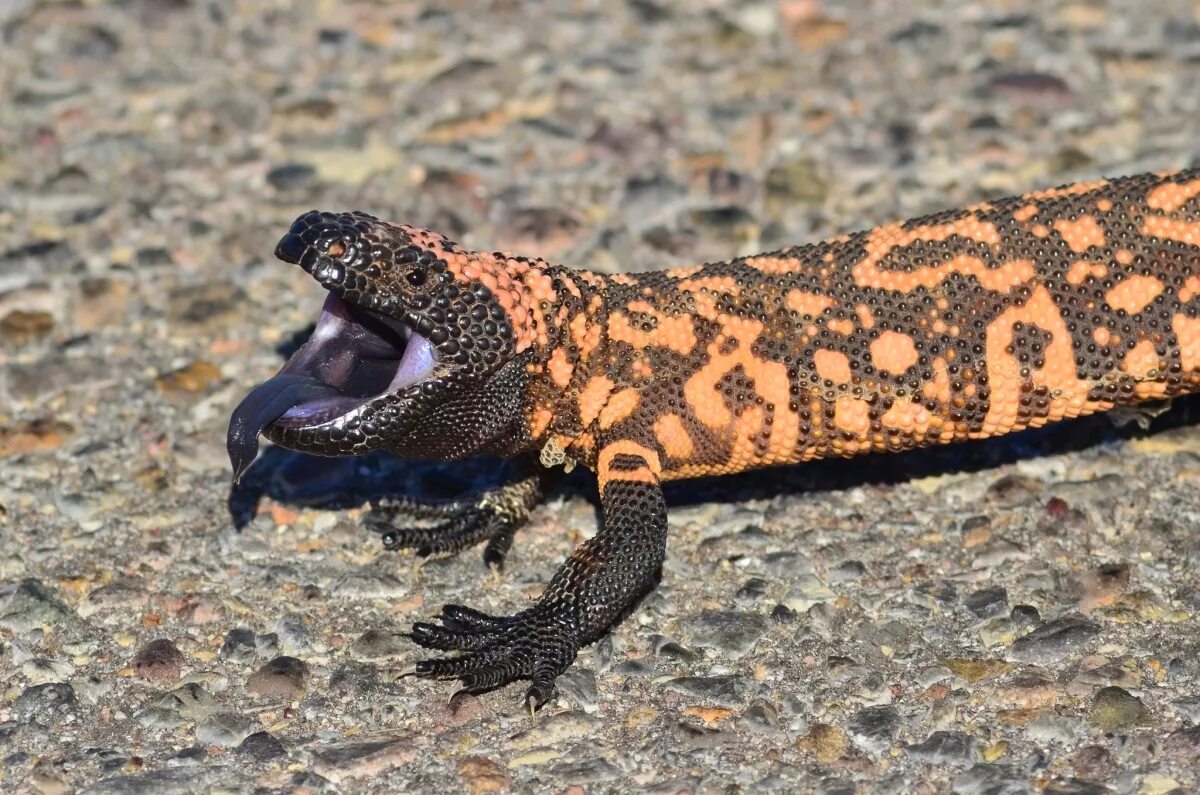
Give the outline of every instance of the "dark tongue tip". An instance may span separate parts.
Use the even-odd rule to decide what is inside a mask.
[[[232,413],[227,434],[227,450],[233,472],[234,483],[238,483],[258,454],[258,438],[263,429],[290,409],[306,401],[336,393],[330,386],[309,375],[293,374],[280,374],[257,387],[248,394]]]

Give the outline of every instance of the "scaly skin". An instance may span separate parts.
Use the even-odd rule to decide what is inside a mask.
[[[279,248],[350,303],[381,311],[450,344],[437,353],[444,369],[425,386],[434,399],[370,402],[360,416],[302,430],[267,427],[266,435],[285,446],[331,455],[386,449],[403,454],[455,458],[480,452],[539,453],[543,464],[578,461],[596,472],[605,519],[601,532],[576,550],[535,605],[511,617],[491,617],[455,605],[445,608],[439,624],[417,623],[412,638],[426,647],[464,653],[418,664],[419,676],[460,679],[471,692],[530,678],[529,703],[540,706],[580,647],[601,637],[657,583],[665,550],[666,518],[661,481],[994,436],[1120,406],[1197,391],[1200,373],[1200,169],[1076,184],[917,219],[770,254],[670,271],[608,276],[506,255],[465,251],[437,234],[360,215],[302,216]],[[507,540],[535,501],[525,479],[519,509],[507,513]],[[455,316],[440,333],[421,307],[440,300]],[[455,304],[467,292],[493,326],[453,321],[472,308]],[[489,535],[459,530],[456,549]]]

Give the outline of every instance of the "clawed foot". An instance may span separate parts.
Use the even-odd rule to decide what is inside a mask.
[[[515,533],[526,520],[540,497],[540,485],[535,478],[527,478],[474,496],[442,501],[421,501],[409,498],[402,498],[373,506],[365,518],[367,526],[379,533],[386,548],[391,550],[412,549],[421,557],[449,557],[484,540],[488,542],[483,555],[485,562],[493,568],[500,569],[512,544]],[[431,520],[433,524],[417,525],[401,523],[401,519]]]
[[[526,705],[532,712],[545,704],[555,692],[554,680],[574,662],[580,644],[578,622],[567,606],[541,603],[512,616],[495,617],[461,605],[448,605],[443,608],[439,623],[418,622],[413,626],[411,637],[418,644],[429,649],[460,652],[457,656],[419,661],[413,673],[424,678],[460,681],[467,692],[482,693],[518,680],[532,680],[525,698]]]

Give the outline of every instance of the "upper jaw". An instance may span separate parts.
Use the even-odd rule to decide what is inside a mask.
[[[435,349],[429,340],[402,322],[352,304],[332,292],[328,295],[310,340],[295,353],[278,374],[249,393],[232,413],[226,445],[237,478],[256,457],[260,432],[274,438],[294,436],[297,431],[312,431],[322,437],[354,437],[346,432],[369,405],[414,391],[435,373],[436,361]],[[320,446],[327,449],[331,439],[323,438]]]

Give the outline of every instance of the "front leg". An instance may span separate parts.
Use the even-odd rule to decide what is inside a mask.
[[[540,707],[553,695],[555,678],[569,667],[581,647],[596,641],[633,610],[640,599],[658,584],[665,553],[667,514],[659,478],[659,457],[651,450],[628,440],[610,442],[600,450],[597,470],[604,524],[597,535],[578,547],[553,578],[536,604],[512,616],[495,617],[458,605],[444,606],[439,623],[416,623],[411,638],[425,648],[462,652],[458,656],[420,661],[414,671],[420,677],[460,680],[465,690],[474,693],[490,690],[520,679],[532,680],[525,702],[532,710]]]

